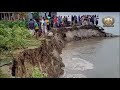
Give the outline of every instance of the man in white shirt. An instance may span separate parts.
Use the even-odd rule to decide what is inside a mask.
[[[72,22],[71,21],[71,17],[69,16],[68,16],[68,21]]]
[[[66,17],[68,18],[68,22],[70,23],[71,26],[71,17],[70,16]]]

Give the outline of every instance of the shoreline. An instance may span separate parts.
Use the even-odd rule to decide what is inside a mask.
[[[64,72],[62,68],[64,67],[64,65],[60,56],[61,53],[63,48],[64,48],[66,43],[76,40],[88,40],[94,38],[100,38],[104,37],[104,34],[106,33],[102,33],[98,30],[91,30],[90,28],[90,30],[91,34],[88,33],[89,36],[88,37],[83,35],[82,37],[81,34],[77,34],[81,32],[78,31],[86,32],[86,34],[89,30],[89,29],[87,30],[88,29],[83,29],[79,30],[76,26],[77,30],[72,30],[72,26],[71,28],[64,28],[61,30],[56,30],[55,33],[53,29],[52,33],[53,31],[53,36],[49,36],[45,39],[47,40],[43,40],[42,44],[43,45],[35,49],[34,48],[25,50],[22,52],[18,53],[18,54],[15,58],[14,56],[15,61],[13,63],[12,68],[13,68],[12,72],[15,73],[15,76],[20,77],[28,77],[27,71],[23,71],[22,68],[24,67],[20,65],[21,61],[20,61],[22,57],[24,59],[22,59],[23,61],[22,62],[26,63],[25,65],[26,68],[24,69],[26,69],[29,67],[26,67],[27,66],[29,65],[29,62],[37,62],[36,65],[38,65],[38,67],[39,67],[51,77],[57,77],[62,74],[64,73],[62,72]],[[43,61],[43,63],[42,67],[41,65],[40,67],[37,63],[42,63],[41,58],[41,57],[39,57],[39,60],[41,61],[36,60],[38,59],[34,57],[35,60],[30,59],[28,60],[32,60],[28,62],[27,58],[28,58],[27,54],[24,56],[23,57],[24,53],[31,53],[30,56],[34,56],[34,54],[39,52],[39,50],[41,49],[39,48],[44,49],[41,53],[38,54],[41,56],[42,53],[44,53],[43,56],[47,51],[48,53],[48,54],[44,59],[48,64],[53,64],[51,62],[56,63],[56,59],[60,62],[57,62],[58,67],[55,67],[54,63],[52,67],[51,66],[47,67]],[[31,63],[29,68],[35,65],[34,64],[34,63]],[[54,57],[54,59],[51,59],[50,58],[51,56],[49,55],[53,55]],[[19,69],[16,67],[21,67],[21,70],[17,70]],[[26,72],[23,76],[22,75],[23,72]],[[52,61],[49,63],[49,58]],[[52,71],[50,70],[49,72],[49,69],[54,69]],[[51,48],[48,52],[48,49],[47,48]],[[55,71],[58,69],[59,67],[59,71]],[[48,68],[48,69],[43,68],[46,67]],[[53,45],[52,47],[49,45]],[[17,65],[14,63],[18,63]],[[44,50],[46,52],[43,52]],[[57,48],[56,46],[57,44]],[[30,72],[31,74],[31,71]]]

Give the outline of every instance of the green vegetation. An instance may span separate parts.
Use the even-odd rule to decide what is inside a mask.
[[[0,22],[0,28],[8,28],[6,27],[12,28],[14,25],[18,25],[20,27],[26,28],[27,24],[27,20],[21,20],[11,21],[7,21],[3,20],[1,21]]]
[[[13,21],[15,22],[11,21],[0,21],[0,52],[3,51],[9,50],[13,50],[17,49],[26,48],[27,46],[31,46],[31,43],[33,47],[36,43],[37,45],[39,44],[38,41],[39,40],[37,40],[30,35],[32,34],[30,34],[28,29],[26,27],[25,21]]]
[[[4,76],[1,69],[0,70],[0,78],[3,78]]]
[[[47,74],[43,74],[39,69],[38,67],[34,67],[33,69],[32,78],[46,78],[47,76]]]
[[[40,38],[39,40],[38,40],[30,34],[30,33],[26,26],[27,25],[26,21],[0,21],[0,65],[2,65],[10,63],[10,61],[14,58],[11,56],[15,53],[16,54],[19,50],[23,50],[30,47],[31,48],[40,46],[41,42]],[[3,77],[3,78],[7,76],[3,74],[1,69],[0,72],[0,78]]]
[[[9,76],[5,74],[4,75],[2,71],[0,67],[0,78],[9,78]]]

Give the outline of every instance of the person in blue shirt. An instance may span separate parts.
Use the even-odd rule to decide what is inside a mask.
[[[28,27],[30,31],[30,32],[33,36],[34,30],[34,23],[33,19],[30,19],[29,24],[28,22]]]

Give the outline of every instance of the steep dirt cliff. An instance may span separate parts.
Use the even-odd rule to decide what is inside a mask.
[[[15,54],[14,61],[12,69],[12,74],[17,77],[23,77],[21,78],[30,77],[32,73],[33,72],[31,71],[34,66],[40,67],[38,68],[40,69],[42,73],[44,73],[48,74],[48,77],[57,77],[65,72],[62,69],[63,66],[64,68],[64,64],[62,63],[62,59],[59,55],[61,54],[62,50],[63,46],[64,48],[64,44],[59,38],[58,40],[56,36],[52,37],[49,38],[51,39],[45,39],[40,42],[42,43],[39,48],[28,49],[18,53],[16,56]]]
[[[41,73],[46,73],[50,78],[57,77],[58,77],[64,73],[63,67],[65,67],[64,63],[62,62],[62,58],[60,56],[61,52],[62,54],[62,50],[64,47],[66,42],[68,42],[72,40],[76,40],[85,39],[85,38],[87,39],[93,37],[100,37],[105,36],[105,33],[100,31],[98,28],[91,28],[93,29],[86,27],[88,28],[79,28],[76,27],[72,28],[68,28],[54,29],[52,30],[53,34],[53,36],[50,36],[40,42],[42,43],[39,47],[23,50],[25,51],[21,51],[14,55],[14,59],[12,69],[12,75],[16,77],[20,77],[24,78],[29,77],[32,75],[32,71],[31,71],[34,66],[36,66],[43,72]]]

